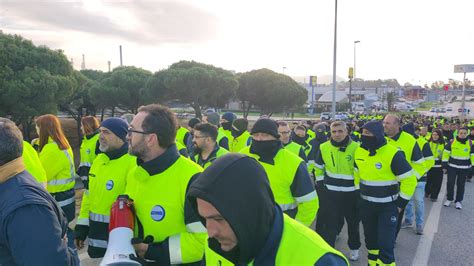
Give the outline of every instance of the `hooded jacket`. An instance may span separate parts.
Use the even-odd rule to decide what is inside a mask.
[[[201,174],[191,185],[188,192],[188,198],[192,201],[192,205],[197,211],[196,198],[202,199],[212,204],[221,214],[227,221],[236,235],[239,243],[237,250],[226,252],[220,249],[220,245],[216,239],[211,238],[208,240],[210,248],[222,256],[236,264],[241,263],[248,263],[257,256],[258,251],[261,250],[264,245],[275,215],[275,201],[264,169],[255,159],[241,154],[230,154],[222,157],[218,159]],[[245,190],[245,197],[242,196]]]
[[[22,158],[20,157],[0,167],[0,265],[79,265],[79,260],[63,239],[66,234],[67,222],[61,209],[53,198],[25,169]]]
[[[365,149],[370,151],[370,152],[375,154],[375,151],[379,148],[386,144],[387,142],[384,135],[384,130],[383,126],[381,122],[372,121],[367,123],[363,126],[363,129],[365,129],[369,131],[374,135],[375,139],[374,149],[368,149],[367,144],[362,141],[361,142],[361,147]]]
[[[208,202],[214,206],[229,224],[237,238],[238,244],[233,250],[226,252],[222,250],[218,241],[212,237],[208,239],[209,248],[231,262],[237,265],[246,265],[253,261],[255,265],[271,265],[270,261],[276,257],[283,229],[283,213],[275,202],[265,170],[255,159],[242,154],[230,153],[219,158],[210,166],[191,184],[187,196],[197,213],[196,197]],[[316,265],[346,265],[345,261],[340,257],[332,253],[327,253],[319,259]],[[205,220],[201,218],[205,225]]]

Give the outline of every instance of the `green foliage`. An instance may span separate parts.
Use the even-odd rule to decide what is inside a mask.
[[[190,104],[195,111],[197,117],[201,117],[201,109],[204,107],[224,107],[234,95],[238,85],[237,81],[232,73],[224,69],[192,61],[181,61],[172,65],[169,69],[155,73],[153,79],[148,83],[143,95],[152,95],[159,101],[159,99],[177,99],[184,103]]]
[[[239,87],[237,91],[237,96],[242,103],[248,113],[251,106],[255,106],[261,109],[261,113],[270,114],[276,112],[286,111],[298,108],[307,101],[307,91],[288,76],[277,73],[267,69],[261,69],[244,73],[239,76]]]
[[[114,97],[118,106],[133,113],[135,113],[137,109],[142,103],[140,95],[141,92],[152,75],[152,73],[144,69],[131,66],[117,67],[99,83],[105,92],[112,93],[101,95],[104,97]],[[105,98],[100,98],[101,100]]]
[[[64,55],[62,51],[55,51],[43,46],[37,47],[33,45],[31,41],[26,40],[19,36],[0,33],[0,96],[2,100],[0,107],[0,115],[5,116],[10,116],[16,123],[21,123],[28,138],[28,130],[33,117],[41,114],[57,112],[57,104],[63,101],[74,93],[75,86],[72,67]]]
[[[382,88],[380,87],[396,88],[400,87],[400,85],[396,79],[390,79],[382,80],[380,79],[376,80],[372,80],[354,79],[356,80],[352,80],[352,87],[355,88]],[[341,82],[342,86],[345,87],[349,87],[349,81],[345,81],[347,82]]]
[[[141,95],[142,100],[147,104],[152,103],[163,103],[173,98],[173,92],[165,86],[164,81],[166,76],[167,70],[162,70],[153,74],[153,75],[147,82],[144,89],[142,90]]]

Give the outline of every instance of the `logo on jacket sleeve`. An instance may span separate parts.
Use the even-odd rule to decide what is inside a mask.
[[[162,221],[164,219],[165,215],[165,211],[163,207],[159,205],[157,205],[153,207],[151,211],[151,218],[155,221]]]
[[[111,190],[113,189],[114,185],[114,184],[113,180],[108,180],[106,184],[106,189],[110,191]]]
[[[377,169],[381,169],[382,168],[382,164],[379,162],[378,161],[375,165],[375,166]]]

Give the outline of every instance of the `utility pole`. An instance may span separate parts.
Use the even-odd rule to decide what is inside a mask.
[[[82,59],[81,70],[85,70],[86,69],[85,62],[85,56],[86,55],[82,54]]]
[[[335,118],[336,110],[336,61],[337,41],[337,0],[335,0],[335,11],[334,30],[334,42],[333,61],[333,79],[332,98],[332,116],[333,120]]]
[[[122,47],[120,44],[119,48],[120,58],[120,66],[123,66],[122,53]]]
[[[352,104],[352,80],[354,76],[354,70],[351,66],[349,69],[348,79],[349,77],[349,97],[350,111],[352,114],[353,109]]]

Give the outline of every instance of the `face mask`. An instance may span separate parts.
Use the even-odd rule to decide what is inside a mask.
[[[243,132],[237,130],[232,127],[231,128],[231,135],[235,138],[236,138],[243,134]]]
[[[226,130],[231,130],[232,126],[232,122],[224,122],[222,123],[221,124],[223,129]]]
[[[305,141],[306,139],[305,137],[301,137],[295,134],[293,134],[292,139],[294,142],[300,145],[305,145]]]
[[[376,137],[374,136],[361,135],[361,146],[369,150],[375,150],[376,144]]]
[[[281,146],[281,142],[280,140],[276,140],[262,141],[252,140],[252,143],[250,148],[250,152],[258,155],[262,159],[273,159],[276,154],[280,148]]]

